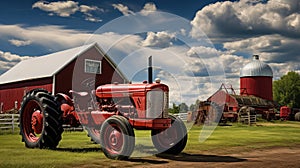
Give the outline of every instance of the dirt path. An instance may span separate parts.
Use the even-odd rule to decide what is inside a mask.
[[[232,154],[215,154],[211,153],[197,154],[188,154],[184,153],[178,156],[172,156],[166,155],[158,157],[152,157],[130,160],[133,162],[144,162],[144,165],[134,166],[133,167],[158,168],[158,167],[183,168],[201,167],[202,168],[216,168],[214,167],[223,168],[232,168],[236,167],[243,168],[286,168],[291,167],[296,168],[300,167],[300,146],[296,146],[294,147],[279,147],[267,149],[255,150],[248,152],[243,152]]]

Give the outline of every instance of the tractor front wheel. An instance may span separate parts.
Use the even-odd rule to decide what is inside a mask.
[[[151,133],[152,140],[153,144],[160,154],[161,153],[174,154],[176,155],[180,153],[185,147],[187,142],[187,130],[183,122],[180,118],[173,116],[169,116],[171,119],[171,127],[167,129],[163,130],[152,130]]]
[[[121,116],[113,116],[105,120],[101,127],[100,134],[100,142],[102,149],[102,150],[106,156],[107,157],[111,159],[124,160],[129,158],[129,157],[132,153],[134,149],[135,143],[135,137],[133,129],[127,119]]]
[[[62,114],[58,108],[57,104],[55,103],[54,98],[48,91],[41,89],[35,89],[26,94],[23,98],[20,110],[20,133],[22,137],[22,141],[24,141],[26,147],[33,148],[55,148],[58,144],[61,139],[61,135],[63,131],[62,124],[62,120],[61,116]]]

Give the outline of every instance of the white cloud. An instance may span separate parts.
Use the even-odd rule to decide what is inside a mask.
[[[237,36],[241,35],[248,36],[263,34],[271,34],[275,33],[291,37],[300,37],[300,32],[299,15],[300,5],[298,0],[291,0],[287,1],[281,0],[270,0],[266,3],[253,3],[249,0],[239,0],[241,1],[232,2],[228,1],[222,2],[218,2],[214,4],[209,5],[198,11],[195,17],[191,23],[194,27],[191,33],[196,38],[198,33],[197,29],[200,28],[211,37],[220,36],[230,36],[234,35]]]
[[[199,80],[199,78],[193,78],[181,75],[175,75],[163,70],[161,70],[157,75],[157,77],[161,79],[164,84],[168,85],[170,92],[169,91],[170,102],[169,102],[171,106],[173,103],[178,104],[183,102],[188,104],[189,105],[193,103],[198,99],[200,99],[200,97],[202,93],[202,91],[200,95]],[[201,90],[201,92],[203,87],[202,85]]]
[[[65,1],[49,2],[51,3],[44,1],[38,1],[32,5],[32,8],[38,8],[44,11],[51,12],[56,14],[59,16],[64,17],[68,17],[72,14],[73,14],[79,10],[78,3],[79,2],[69,1]]]
[[[142,13],[140,14],[147,15],[151,12],[153,12],[157,11],[156,5],[153,3],[146,3],[143,8],[140,12]]]
[[[104,12],[103,9],[99,9],[98,7],[94,6],[80,5],[80,10],[79,8],[80,12],[84,13],[88,13],[92,11],[102,10],[100,11]]]
[[[85,20],[92,22],[101,22],[102,20],[95,17],[90,13],[94,11],[99,11],[104,12],[104,10],[95,6],[80,5],[79,9],[81,13],[82,12],[85,16]]]
[[[268,50],[275,49],[281,46],[285,38],[279,35],[264,35],[266,36],[262,36],[250,38],[238,41],[229,42],[225,42],[223,47],[229,50],[234,50],[234,51],[238,50],[242,48],[245,51],[250,51],[255,53],[256,52],[260,52]]]
[[[298,62],[288,62],[286,63],[269,63],[269,64],[271,67],[272,68],[274,77],[272,77],[276,80],[280,79],[281,76],[282,78],[282,76],[287,74],[287,72],[292,71],[299,72],[300,70],[300,66]]]
[[[61,26],[43,26],[27,27],[20,25],[0,25],[0,38],[4,39],[8,37],[8,40],[15,39],[26,39],[25,42],[17,41],[11,41],[15,46],[18,42],[18,44],[27,43],[31,42],[31,44],[39,45],[48,48],[56,50],[64,49],[81,45],[82,44],[91,36],[91,34],[83,31],[80,31],[71,29],[67,29]]]
[[[189,57],[204,58],[218,57],[221,53],[221,52],[214,48],[211,47],[199,46],[194,47],[196,46],[192,47],[191,47],[187,53],[187,54]]]
[[[0,60],[3,61],[18,62],[19,62],[26,59],[31,58],[28,56],[20,56],[15,54],[9,53],[11,52],[6,52],[0,51]]]
[[[119,3],[120,4],[112,4],[113,7],[118,10],[124,15],[125,15],[125,16],[130,14],[134,14],[134,12],[130,10],[129,9],[128,7],[124,5]]]
[[[23,60],[25,60],[30,58],[32,57],[26,56],[21,56],[7,52],[0,51],[0,74],[6,71],[12,67],[19,62]]]
[[[73,0],[69,0],[67,1],[61,1],[53,2],[39,1],[33,4],[32,7],[33,8],[37,8],[44,11],[49,12],[50,12],[49,15],[52,16],[55,14],[62,17],[69,17],[77,12],[80,12],[84,14],[85,18],[85,20],[93,22],[97,22],[102,21],[92,16],[91,12],[99,11],[104,12],[104,10],[95,6],[81,5],[80,6],[78,2],[71,1]]]
[[[149,13],[157,11],[157,8],[155,4],[151,2],[149,2],[145,4],[143,8],[143,9],[139,12],[143,15],[147,16]],[[122,5],[124,4],[118,3],[120,4],[112,4],[113,7],[118,10],[124,15],[126,16],[130,14],[134,14],[134,11],[130,10],[128,6]]]
[[[9,42],[13,45],[17,46],[17,47],[30,45],[32,42],[29,40],[24,40],[10,39]]]
[[[152,32],[148,32],[147,35],[146,39],[142,42],[142,46],[149,47],[155,47],[164,48],[169,47],[173,45],[172,41],[175,40],[175,34],[173,33],[169,33],[165,31],[161,31],[163,32],[158,32],[156,33]]]
[[[224,69],[226,76],[226,78],[238,78],[240,74],[240,69],[244,66],[251,61],[251,59],[243,58],[245,57],[230,54],[224,53],[222,53],[222,54],[219,58],[223,65],[224,65]]]
[[[201,100],[205,100],[218,90],[221,85],[221,83],[214,82],[213,78],[217,78],[212,76],[192,77],[184,75],[173,75],[165,71],[160,71],[158,75],[156,76],[159,77],[162,81],[162,83],[167,84],[169,87],[170,93],[169,91],[170,97],[170,105],[173,103],[178,104],[183,102],[189,105],[194,103],[197,99]]]
[[[87,17],[89,16],[85,17],[85,20],[92,22],[101,22],[102,20],[103,19],[99,19],[92,17]]]
[[[9,62],[1,61],[0,59],[0,74],[4,73],[5,72],[15,65],[17,63],[13,62]]]
[[[249,38],[242,40],[238,40],[230,42],[225,42],[224,44],[224,48],[233,52],[237,52],[239,51],[251,53],[258,54],[261,56],[262,60],[269,62],[283,62],[300,61],[300,49],[299,51],[300,45],[299,40],[297,39],[288,38],[280,35],[261,35],[263,36]]]

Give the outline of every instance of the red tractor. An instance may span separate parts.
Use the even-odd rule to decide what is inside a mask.
[[[89,92],[79,92],[71,91],[73,100],[68,95],[60,93],[55,96],[43,89],[36,89],[29,92],[24,96],[20,110],[20,132],[26,147],[33,148],[56,148],[61,139],[61,135],[63,131],[62,124],[69,124],[73,126],[81,125],[85,127],[92,138],[101,145],[102,150],[107,157],[113,159],[127,159],[132,154],[135,144],[135,136],[134,129],[139,130],[151,130],[152,140],[154,147],[161,153],[178,154],[185,148],[187,141],[187,130],[183,122],[178,118],[168,114],[169,89],[167,85],[163,84],[158,79],[152,84],[152,67],[149,65],[149,81],[141,84],[110,84],[102,85]]]

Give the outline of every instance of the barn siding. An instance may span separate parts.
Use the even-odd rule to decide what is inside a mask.
[[[21,108],[20,107],[20,104],[24,95],[29,91],[36,88],[42,88],[47,90],[51,92],[52,90],[52,79],[50,78],[45,78],[41,79],[38,79],[26,81],[22,81],[13,83],[5,84],[0,85],[0,107],[2,103],[2,109],[0,109],[1,112],[5,112],[7,111],[15,108],[15,102],[17,102],[17,109]]]
[[[228,93],[222,90],[218,90],[218,91],[206,100],[213,102],[214,102],[220,105],[225,105],[225,108],[228,108],[237,109],[238,105],[238,104],[237,100]],[[224,109],[224,111],[229,111],[229,109]]]
[[[117,74],[114,68],[104,56],[94,47],[93,47],[80,55],[77,59],[73,61],[61,70],[55,77],[55,93],[61,93],[59,92],[67,93],[67,95],[69,90],[83,91],[87,91],[89,89],[82,86],[81,82],[86,79],[91,78],[95,79],[95,88],[100,85],[116,82],[120,83],[124,83],[124,77],[122,77],[118,72]],[[102,72],[101,74],[97,74],[85,73],[84,69],[85,63],[85,59],[89,59],[94,60],[101,61],[102,67]]]
[[[2,111],[1,110],[1,106],[0,107],[0,112],[13,109],[15,106],[15,101],[17,101],[17,108],[20,108],[20,104],[25,93],[33,89],[38,88],[44,88],[50,92],[54,91],[53,95],[54,94],[59,93],[68,93],[68,91],[72,89],[78,91],[86,91],[89,89],[82,87],[81,82],[88,78],[94,78],[96,81],[94,90],[97,86],[113,82],[124,83],[127,79],[115,70],[115,68],[102,54],[98,49],[98,48],[94,46],[82,53],[74,60],[70,62],[59,70],[59,72],[55,75],[50,77],[24,81],[17,82],[5,84],[0,85],[0,104],[2,104]],[[102,74],[93,74],[84,72],[85,59],[90,59],[95,60],[102,61]],[[55,83],[53,87],[53,85],[53,79]]]

